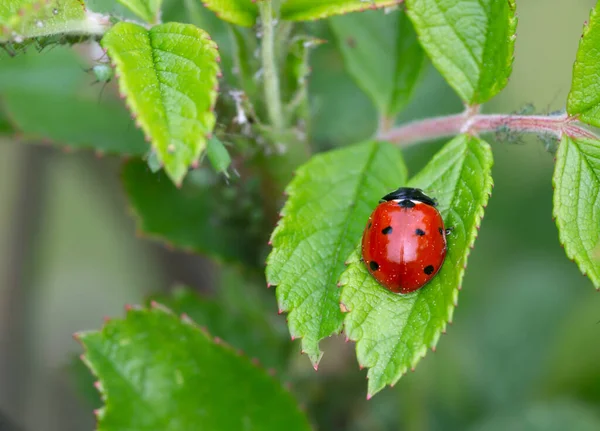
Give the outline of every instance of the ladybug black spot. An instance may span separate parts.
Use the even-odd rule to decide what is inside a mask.
[[[388,226],[382,230],[382,234],[387,235],[387,234],[391,234],[393,229],[392,228],[391,226]]]
[[[370,223],[369,221],[368,228],[369,229],[370,229],[372,225],[371,221]]]
[[[424,236],[426,232],[421,229],[416,229],[415,234],[419,236]]]
[[[431,275],[434,271],[434,267],[431,265],[429,265],[424,268],[424,273],[427,275]]]
[[[405,208],[413,208],[415,205],[415,203],[410,200],[409,200],[406,199],[399,202],[398,203],[399,206]]]
[[[373,261],[372,260],[369,264],[372,271],[375,271],[379,269],[379,266],[377,262]]]

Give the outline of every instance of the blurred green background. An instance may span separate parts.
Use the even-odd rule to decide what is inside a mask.
[[[358,369],[351,344],[345,344],[341,337],[323,341],[325,355],[318,373],[314,372],[307,358],[293,352],[291,369],[284,376],[320,430],[600,430],[600,300],[592,285],[563,254],[552,218],[552,155],[532,136],[510,142],[495,142],[494,136],[488,136],[494,150],[494,191],[470,260],[454,321],[436,349],[411,373],[367,402],[365,372]],[[0,141],[0,341],[0,410],[26,430],[68,431],[94,428],[92,405],[69,376],[69,364],[81,351],[70,335],[77,330],[99,328],[104,316],[122,316],[124,304],[141,303],[147,294],[166,291],[175,281],[188,282],[204,292],[218,286],[222,267],[193,256],[170,251],[137,236],[118,180],[119,160],[83,152],[67,153],[53,147],[19,144],[5,138]],[[517,2],[519,20],[514,68],[508,87],[484,109],[488,112],[518,112],[531,103],[539,114],[563,108],[570,87],[571,70],[583,24],[595,2],[591,0],[521,0]],[[376,114],[370,103],[343,70],[343,64],[325,24],[309,26],[331,42],[319,48],[312,57],[311,95],[314,118],[314,146],[323,150],[368,139],[376,127]],[[398,121],[461,111],[461,103],[431,65],[413,100]],[[442,143],[433,143],[407,149],[405,153],[411,173],[417,172]],[[171,1],[169,10],[176,16],[179,2]],[[0,71],[12,60],[2,57]],[[249,290],[244,295],[264,294]]]

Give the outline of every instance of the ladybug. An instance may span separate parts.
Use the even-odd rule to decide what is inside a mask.
[[[446,236],[449,232],[444,227],[443,219],[436,208],[437,202],[423,193],[421,189],[401,187],[383,197],[369,219],[362,238],[362,258],[370,274],[385,288],[395,293],[405,294],[418,290],[431,281],[440,269],[446,256],[447,248]]]

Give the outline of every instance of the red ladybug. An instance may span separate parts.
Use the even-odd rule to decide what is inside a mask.
[[[418,290],[430,281],[440,269],[444,261],[447,249],[446,234],[442,217],[436,208],[437,202],[426,195],[419,189],[402,187],[382,198],[370,217],[364,232],[362,242],[362,256],[368,270],[381,285],[392,292],[405,294]]]

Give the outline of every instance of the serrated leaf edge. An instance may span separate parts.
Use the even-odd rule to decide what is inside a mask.
[[[465,257],[463,269],[460,272],[458,283],[452,293],[453,303],[448,309],[448,321],[443,325],[442,329],[436,332],[429,347],[434,351],[441,335],[446,333],[447,325],[452,323],[454,310],[458,304],[458,295],[460,290],[462,290],[462,281],[465,274],[469,256],[479,232],[479,228],[493,188],[493,180],[491,175],[487,175],[484,185],[484,199],[481,205],[479,205],[475,216],[475,223],[476,229],[473,230],[467,240],[467,246],[465,250]],[[411,363],[411,369],[414,370],[419,361],[426,356],[427,350],[425,346],[420,352],[416,352],[415,358]],[[403,367],[398,374],[388,385],[392,388],[408,371],[409,367]],[[360,243],[359,247],[353,251],[347,260],[348,263],[356,261],[355,256],[360,256]],[[466,139],[477,139],[486,144],[485,150],[491,157],[492,153],[488,143],[475,136],[466,135]],[[385,384],[383,388],[373,391],[369,387],[367,395],[367,400],[371,399],[374,395],[385,388]],[[340,305],[346,308],[344,322],[353,311],[344,304],[340,303]],[[361,341],[363,337],[352,338],[346,333],[344,327],[344,333],[348,339],[357,343]],[[343,282],[342,277],[346,271],[344,271],[337,284],[342,288],[348,283]],[[360,369],[371,366],[360,362],[357,357]],[[455,196],[453,195],[449,208],[452,208]],[[461,165],[461,173],[463,168]]]
[[[587,22],[583,26],[582,34],[579,41],[575,60],[572,67],[572,76],[574,77],[576,74],[576,69],[579,65],[579,61],[580,51],[587,35],[590,30],[591,24],[595,19],[597,14],[596,8],[599,6],[595,5],[591,10],[589,14],[589,18]],[[572,88],[571,88],[567,97],[566,110],[568,114],[572,116],[577,115],[584,116],[586,112],[593,108],[593,106],[587,107],[583,110],[575,112],[571,109],[572,102],[571,101],[574,96],[572,94]],[[598,25],[600,28],[600,21]],[[600,96],[598,101],[600,102]],[[587,124],[595,125],[591,123]],[[587,122],[582,120],[583,122]]]
[[[207,328],[199,325],[194,321],[184,312],[179,316],[166,306],[156,301],[151,301],[150,306],[146,307],[135,305],[129,305],[125,306],[125,318],[119,319],[111,319],[105,318],[103,324],[99,330],[95,330],[79,331],[73,334],[73,338],[81,345],[84,352],[80,355],[80,359],[96,379],[94,386],[99,393],[104,405],[94,411],[97,422],[96,429],[106,410],[107,394],[100,377],[96,369],[86,356],[87,350],[86,346],[81,338],[89,334],[102,333],[109,324],[116,322],[125,322],[129,314],[133,312],[142,312],[146,313],[157,312],[167,314],[176,318],[181,322],[195,329],[201,334],[205,336],[212,344],[220,346],[225,350],[231,352],[237,357],[245,359],[255,368],[282,389],[281,394],[287,394],[296,410],[305,418],[308,426],[308,418],[306,418],[306,411],[301,408],[297,400],[291,391],[291,386],[290,382],[284,383],[279,379],[278,380],[276,371],[269,369],[265,369],[257,358],[251,358],[245,355],[243,351],[235,348],[220,338],[211,335]]]
[[[358,2],[354,3],[349,3],[345,5],[339,6],[342,9],[331,12],[323,12],[315,14],[311,14],[310,12],[299,12],[285,16],[285,2],[282,6],[281,14],[283,19],[290,21],[314,21],[328,18],[333,16],[356,12],[364,12],[364,11],[381,9],[402,4],[405,0],[391,0],[381,3],[370,3],[367,1],[359,0],[363,3]]]
[[[119,97],[124,100],[125,104],[135,121],[135,125],[143,131],[146,141],[151,143],[151,148],[156,151],[148,123],[139,116],[139,110],[136,102],[133,97],[129,97],[131,93],[126,83],[121,77],[121,72],[123,63],[120,58],[111,57],[107,49],[101,44],[103,49],[110,59],[110,64],[115,70],[115,77],[117,80],[119,88]],[[200,32],[202,40],[206,41],[217,54],[215,62],[220,63],[218,46],[206,31],[197,27],[192,24],[187,24],[177,23],[186,26],[191,26]],[[213,83],[214,87],[210,94],[211,100],[210,112],[214,111],[219,89],[219,85],[218,78],[223,74],[217,65],[216,76]],[[181,187],[185,174],[180,178],[173,178],[170,173],[168,176],[173,179],[177,187]],[[137,23],[132,23],[146,30],[147,34],[150,35],[150,30],[159,26],[156,26],[149,29]],[[198,162],[203,153],[201,152],[192,164]],[[205,140],[209,140],[211,133],[203,137]],[[163,160],[159,162],[164,166]],[[154,68],[153,71],[156,75]],[[153,59],[153,65],[155,64]]]
[[[125,209],[128,216],[132,218],[135,224],[135,235],[137,238],[149,240],[160,244],[170,251],[177,250],[181,251],[190,255],[198,255],[205,256],[217,263],[222,264],[227,264],[240,269],[249,270],[253,270],[253,267],[236,259],[228,259],[217,253],[213,253],[207,248],[205,249],[188,245],[184,245],[171,241],[163,235],[153,232],[149,232],[144,229],[145,225],[143,216],[128,199],[128,193],[125,178],[125,167],[128,163],[132,163],[137,160],[125,156],[120,175],[124,196],[127,202]]]
[[[284,194],[287,198],[286,202],[279,213],[280,217],[275,228],[273,230],[270,237],[269,243],[272,247],[272,251],[269,254],[266,261],[267,266],[270,265],[273,254],[273,250],[278,246],[277,241],[277,236],[280,230],[284,228],[285,218],[289,210],[293,205],[290,204],[291,200],[295,193],[295,186],[292,180],[285,189]],[[315,371],[318,371],[319,363],[325,353],[319,349],[319,354],[316,356],[307,354]],[[377,150],[377,148],[383,141],[372,140],[374,141],[366,141],[355,145],[370,143],[374,146],[369,157],[372,158]],[[279,298],[277,298],[279,313],[285,312],[289,314],[292,310],[281,305]],[[298,168],[295,173],[295,177],[303,173],[309,163],[306,163]],[[343,329],[343,318],[342,322],[336,330],[329,335],[329,337],[342,333]],[[291,335],[292,341],[299,337],[304,343],[304,337],[298,334],[292,333],[288,323],[288,328]],[[278,284],[267,278],[267,287],[273,286],[277,289]],[[318,343],[327,337],[318,340]],[[406,172],[406,167],[404,164],[403,168]],[[305,353],[303,345],[302,353]],[[340,288],[339,281],[337,287]],[[342,257],[338,254],[337,258]],[[319,154],[314,157],[319,157]],[[286,317],[286,324],[288,320]]]
[[[589,278],[597,291],[600,291],[600,283],[595,282],[595,277],[589,275],[586,262],[583,262],[576,254],[571,248],[567,242],[565,235],[559,223],[560,218],[558,212],[558,205],[556,204],[557,198],[557,189],[558,173],[555,166],[555,171],[552,177],[552,185],[554,190],[553,197],[553,208],[552,213],[559,236],[559,242],[563,248],[567,257],[576,264],[581,274]],[[565,136],[564,139],[569,139],[576,148],[581,157],[585,159],[580,149],[577,144],[575,139]],[[559,145],[563,145],[562,141]]]

